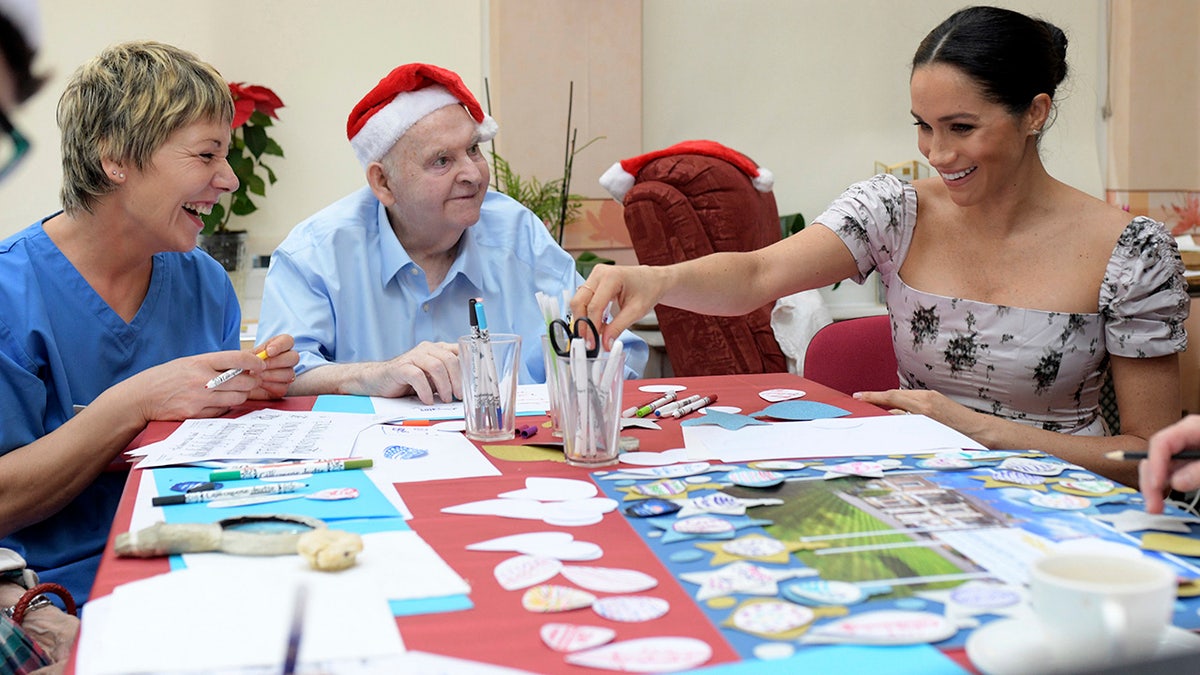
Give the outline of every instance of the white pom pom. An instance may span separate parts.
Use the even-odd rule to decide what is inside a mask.
[[[772,172],[765,168],[759,167],[759,175],[753,179],[752,182],[756,189],[761,192],[769,192],[773,189],[774,181],[774,177]]]
[[[623,202],[625,196],[629,190],[633,187],[635,180],[635,176],[625,171],[620,162],[616,162],[599,178],[600,185],[604,188],[619,202]]]

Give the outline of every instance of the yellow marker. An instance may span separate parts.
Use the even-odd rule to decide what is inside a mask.
[[[213,389],[230,380],[245,371],[241,368],[232,368],[211,379],[206,385],[206,389]],[[268,357],[266,349],[263,349],[256,356],[265,362]]]

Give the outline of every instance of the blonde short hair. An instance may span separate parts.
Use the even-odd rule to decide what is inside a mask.
[[[58,103],[57,122],[62,134],[63,180],[61,191],[62,206],[66,212],[91,211],[98,198],[113,191],[116,186],[103,171],[102,160],[109,159],[144,169],[154,152],[177,130],[198,121],[221,121],[227,124],[233,119],[233,103],[227,83],[214,68],[189,52],[170,45],[151,41],[132,41],[111,46],[83,65],[74,73]]]

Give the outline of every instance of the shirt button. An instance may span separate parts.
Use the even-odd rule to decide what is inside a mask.
[[[415,267],[411,268],[410,269],[410,274],[415,275],[419,274],[419,270]]]
[[[429,310],[429,306],[427,303],[422,305],[422,309],[427,313]]]

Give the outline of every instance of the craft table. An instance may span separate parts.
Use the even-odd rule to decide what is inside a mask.
[[[682,636],[698,638],[712,646],[713,656],[705,666],[736,662],[741,658],[697,606],[691,592],[673,578],[621,513],[610,513],[598,524],[584,527],[554,528],[540,521],[441,513],[442,508],[470,501],[493,498],[503,492],[523,488],[526,477],[540,476],[589,479],[590,471],[554,461],[511,461],[489,456],[502,475],[396,486],[414,516],[409,525],[470,584],[473,609],[396,618],[407,648],[544,673],[605,673],[564,663],[563,655],[547,648],[539,637],[539,628],[550,621],[607,625],[617,631],[617,640],[655,636]],[[617,623],[589,614],[538,614],[521,608],[521,592],[501,589],[492,574],[496,565],[514,553],[466,550],[468,544],[505,535],[563,528],[577,539],[598,543],[605,553],[594,565],[639,570],[657,578],[660,585],[646,593],[669,601],[671,609],[663,618],[641,623]],[[630,405],[654,398],[637,387],[655,383],[686,384],[690,393],[719,394],[721,405],[737,406],[749,414],[768,405],[757,394],[771,388],[792,388],[807,391],[806,400],[830,403],[860,417],[887,414],[882,410],[818,384],[787,374],[771,374],[627,381],[624,400]],[[134,470],[130,474],[91,596],[107,596],[117,585],[169,571],[168,560],[116,558],[113,552],[114,536],[128,529],[141,472]],[[638,439],[641,451],[661,451],[684,446],[679,421],[665,420],[661,430],[630,428],[622,433]],[[315,398],[300,396],[264,405],[246,405],[230,413],[233,417],[263,406],[285,410],[310,410]],[[167,437],[177,424],[153,423],[133,442],[134,448]],[[514,440],[500,445],[532,445],[552,438],[544,427],[534,438]],[[962,648],[948,650],[945,654],[967,670],[972,670]]]

